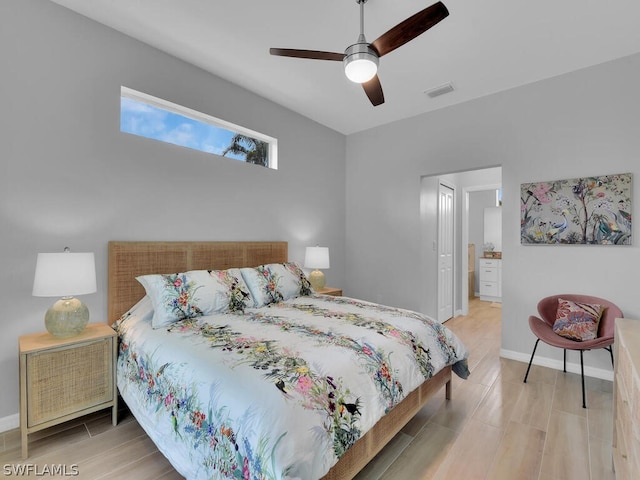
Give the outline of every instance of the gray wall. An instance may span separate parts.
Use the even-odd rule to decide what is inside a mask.
[[[503,192],[503,293],[502,354],[528,360],[535,339],[528,328],[527,317],[535,312],[538,299],[554,293],[579,292],[609,298],[620,306],[627,317],[639,317],[640,306],[637,302],[637,267],[640,263],[640,254],[637,221],[634,230],[634,245],[622,247],[596,246],[521,246],[519,232],[521,183],[583,176],[631,172],[636,177],[632,198],[638,199],[640,136],[638,109],[640,102],[640,54],[532,84],[349,136],[347,140],[347,235],[347,283],[351,295],[418,310],[424,294],[425,272],[415,266],[421,257],[421,177],[501,165]],[[585,363],[595,370],[611,372],[609,354],[603,350],[585,354]],[[545,346],[538,349],[540,357],[557,361],[561,358],[561,351]],[[579,361],[571,355],[570,362]]]
[[[0,97],[5,113],[0,120],[0,261],[6,276],[1,298],[4,308],[0,354],[0,420],[18,412],[17,336],[43,330],[43,314],[53,300],[30,297],[36,254],[69,245],[76,251],[96,251],[99,292],[84,298],[97,322],[106,315],[106,248],[108,240],[284,239],[290,241],[290,259],[301,261],[305,245],[319,243],[331,247],[331,269],[326,272],[329,284],[344,288],[348,295],[419,310],[426,280],[420,262],[423,230],[420,209],[421,177],[502,165],[503,201],[503,352],[528,357],[534,341],[526,322],[540,297],[557,292],[582,292],[607,297],[619,304],[628,318],[640,316],[634,281],[640,261],[638,227],[634,228],[634,247],[523,247],[519,239],[519,185],[525,182],[624,172],[635,173],[634,198],[638,198],[640,127],[637,111],[640,100],[640,54],[353,135],[347,138],[211,75],[44,0],[0,1]],[[280,159],[278,172],[126,135],[118,131],[119,89],[122,84],[279,138]],[[591,352],[585,356],[587,364],[610,371],[608,353]],[[541,346],[539,355],[559,360],[560,352]]]
[[[3,306],[0,357],[0,421],[17,422],[18,402],[18,335],[44,330],[44,312],[55,299],[31,297],[31,290],[37,252],[61,251],[66,244],[76,251],[94,251],[97,257],[98,293],[83,297],[95,322],[106,320],[107,241],[114,240],[288,240],[290,260],[303,261],[305,246],[319,244],[330,247],[331,269],[326,271],[328,284],[345,288],[345,137],[331,130],[143,44],[44,0],[0,1],[0,101],[4,113],[0,118],[0,259],[5,279],[0,298]],[[279,139],[279,167],[277,171],[121,133],[119,129],[119,104],[121,84],[264,133]]]

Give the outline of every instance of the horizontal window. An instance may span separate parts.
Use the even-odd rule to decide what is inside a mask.
[[[268,136],[211,116],[126,87],[121,87],[121,103],[120,130],[123,132],[226,157],[266,167],[277,169],[277,139]]]

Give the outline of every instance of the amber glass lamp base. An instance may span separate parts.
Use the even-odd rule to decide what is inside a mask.
[[[326,280],[324,274],[318,270],[314,270],[309,274],[308,278],[313,290],[317,292],[323,289],[326,285]]]

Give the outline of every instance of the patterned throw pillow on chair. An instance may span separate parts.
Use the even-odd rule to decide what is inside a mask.
[[[598,333],[598,325],[604,309],[603,305],[578,302],[559,298],[555,322],[553,326],[553,331],[559,335],[577,341],[583,341],[595,339]]]

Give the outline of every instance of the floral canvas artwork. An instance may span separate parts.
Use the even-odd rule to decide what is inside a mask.
[[[521,184],[521,244],[581,244],[604,245],[631,245],[632,229],[631,203],[632,173],[620,174]]]

